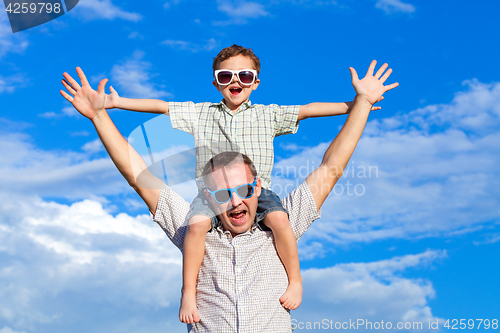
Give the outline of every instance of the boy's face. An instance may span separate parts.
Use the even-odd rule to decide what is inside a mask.
[[[257,179],[257,183],[254,188],[254,192],[252,196],[246,199],[240,198],[236,193],[232,193],[231,199],[225,203],[218,203],[211,194],[205,191],[206,198],[209,202],[221,221],[223,228],[228,231],[234,236],[248,231],[254,223],[255,219],[258,202],[258,198],[261,192],[261,188],[260,179]],[[234,163],[228,166],[216,170],[210,175],[211,179],[210,184],[207,184],[212,191],[237,187],[241,185],[253,183],[255,179],[252,174],[248,166],[242,163]]]
[[[242,84],[239,80],[237,75],[233,75],[232,81],[227,85],[219,85],[214,78],[213,84],[217,89],[223,95],[225,104],[230,110],[235,111],[239,108],[240,105],[248,100],[251,92],[257,88],[260,82],[260,80],[256,78],[253,84],[247,85]],[[225,60],[220,63],[218,69],[238,70],[245,69],[254,69],[254,65],[252,59],[243,55],[239,55]]]

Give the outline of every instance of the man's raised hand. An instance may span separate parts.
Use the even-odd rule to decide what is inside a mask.
[[[375,67],[377,62],[373,59],[364,78],[360,80],[355,69],[350,67],[352,83],[358,97],[363,98],[372,105],[384,98],[383,94],[387,91],[397,87],[400,83],[395,83],[385,86],[383,85],[393,71],[390,68],[384,73],[388,66],[388,63],[383,64],[378,71],[374,74]]]
[[[68,90],[69,94],[63,90],[60,91],[61,95],[66,99],[84,116],[92,120],[100,111],[104,110],[105,96],[105,86],[108,80],[104,79],[99,83],[97,91],[93,90],[81,68],[77,67],[76,69],[82,85],[80,86],[77,81],[72,78],[66,71],[63,75],[65,79],[61,80],[64,87]]]

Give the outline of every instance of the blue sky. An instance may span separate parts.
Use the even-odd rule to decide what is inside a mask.
[[[0,246],[0,333],[63,332],[185,332],[185,326],[177,320],[181,267],[180,253],[149,218],[146,208],[115,169],[98,140],[90,122],[79,115],[60,95],[62,72],[75,73],[75,66],[81,66],[94,86],[105,76],[123,97],[159,98],[169,101],[218,101],[222,98],[212,85],[211,62],[220,49],[235,43],[253,48],[262,61],[261,84],[251,97],[253,103],[282,105],[348,101],[354,97],[348,69],[351,65],[363,74],[372,59],[388,63],[394,70],[388,83],[398,81],[401,86],[387,93],[381,111],[372,112],[364,134],[343,178],[323,207],[322,218],[315,222],[298,244],[304,280],[304,302],[291,316],[298,323],[363,319],[373,322],[422,322],[427,331],[429,321],[443,325],[447,319],[499,319],[498,259],[500,239],[500,174],[497,168],[500,161],[500,77],[497,16],[500,4],[494,1],[340,0],[335,1],[277,0],[268,2],[240,1],[153,0],[148,2],[105,0],[82,0],[73,10],[49,23],[13,35],[5,11],[0,12]],[[346,117],[303,120],[297,134],[277,138],[273,187],[281,195],[296,185],[318,164],[329,142],[334,138]],[[139,125],[144,124],[157,159],[164,158],[188,171],[193,162],[185,152],[194,146],[191,136],[169,128],[169,118],[115,110],[109,112],[120,130],[148,158]],[[197,192],[192,180],[173,185],[188,200]],[[187,176],[171,171],[169,181]]]

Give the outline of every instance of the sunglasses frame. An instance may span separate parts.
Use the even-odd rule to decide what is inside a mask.
[[[255,187],[257,183],[257,179],[256,177],[253,183],[251,183],[243,184],[236,187],[231,188],[227,188],[213,191],[207,188],[205,188],[212,196],[217,203],[222,204],[229,202],[232,198],[234,192],[235,193],[237,194],[239,198],[243,199],[243,200],[251,198],[255,193]],[[240,188],[244,186],[248,186],[249,184],[252,188],[252,195],[248,197],[241,197],[237,191]],[[222,201],[217,200],[216,196],[215,196],[217,192],[221,192],[219,191],[229,191],[230,193],[229,199],[226,201],[220,202]]]
[[[219,70],[215,70],[214,75],[215,79],[218,84],[222,86],[229,85],[234,77],[235,73],[237,75],[239,82],[243,85],[252,85],[255,81],[257,77],[257,71],[253,69],[230,70],[228,69],[217,69]],[[221,72],[231,72],[232,74],[231,80],[228,83],[224,84],[219,82],[218,74]],[[241,79],[240,78],[240,73],[243,72],[251,72],[253,75],[253,79],[251,83],[243,83]]]

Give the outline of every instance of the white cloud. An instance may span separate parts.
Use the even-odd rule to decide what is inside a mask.
[[[152,77],[157,75],[150,72],[153,64],[142,60],[144,53],[140,51],[135,51],[132,58],[120,64],[113,66],[111,73],[111,82],[114,87],[119,86],[120,90],[117,89],[118,93],[125,97],[136,98],[162,98],[160,97],[173,98],[172,94],[159,89],[163,88],[151,82]]]
[[[104,148],[99,138],[89,142],[82,146],[82,150],[89,153],[96,153],[104,150]]]
[[[217,0],[217,9],[221,12],[225,14],[230,17],[230,21],[220,21],[213,23],[217,25],[242,24],[246,24],[248,21],[248,19],[254,19],[270,15],[265,9],[263,5],[257,2],[245,1],[223,0]]]
[[[195,52],[206,51],[210,51],[216,48],[219,44],[213,37],[203,44],[197,44],[192,42],[177,40],[166,40],[161,43],[174,49],[177,49],[185,51]]]
[[[3,93],[12,93],[18,88],[23,86],[26,82],[22,75],[18,74],[13,75],[9,76],[4,76],[0,75],[0,94]],[[1,46],[1,38],[0,40],[0,48]],[[0,58],[1,56],[1,48],[0,50]]]
[[[136,22],[142,19],[141,15],[137,13],[125,11],[111,2],[111,0],[87,0],[83,1],[80,1],[76,9],[76,13],[82,17],[87,20],[101,19],[112,20],[117,19],[121,19],[129,21]]]
[[[452,235],[477,231],[490,232],[485,227],[497,220],[500,195],[500,173],[496,166],[500,164],[500,135],[497,130],[500,125],[500,83],[484,84],[474,80],[465,82],[465,90],[457,94],[451,103],[428,106],[406,114],[401,114],[387,119],[370,121],[349,165],[339,183],[323,206],[323,217],[315,223],[304,237],[305,243],[298,246],[310,246],[309,242],[317,241],[338,243],[367,242],[392,238],[416,238]],[[279,193],[281,189],[291,189],[319,164],[327,144],[301,150],[296,156],[279,161],[275,166],[275,172],[281,171],[282,177],[273,179],[273,188]]]
[[[10,329],[12,328],[6,327],[2,327],[4,328],[0,329],[0,333],[27,333],[24,331],[17,331]]]
[[[9,23],[7,13],[3,11],[0,15],[0,59],[9,53],[23,53],[29,44],[27,40],[24,35],[20,34],[13,34]]]
[[[410,4],[404,3],[400,0],[378,0],[375,6],[377,8],[381,9],[386,12],[386,14],[394,13],[395,12],[412,13],[416,10],[414,6]]]
[[[324,318],[336,322],[342,322],[359,319],[372,322],[391,322],[395,327],[397,322],[422,322],[424,329],[428,327],[428,320],[436,321],[427,302],[435,297],[435,291],[429,281],[401,277],[401,273],[410,268],[424,267],[447,255],[443,251],[427,251],[421,254],[404,256],[376,262],[340,264],[328,268],[303,270],[302,274],[304,281],[304,300],[299,312],[292,316],[299,322],[321,322]],[[364,326],[359,329],[365,331]]]

